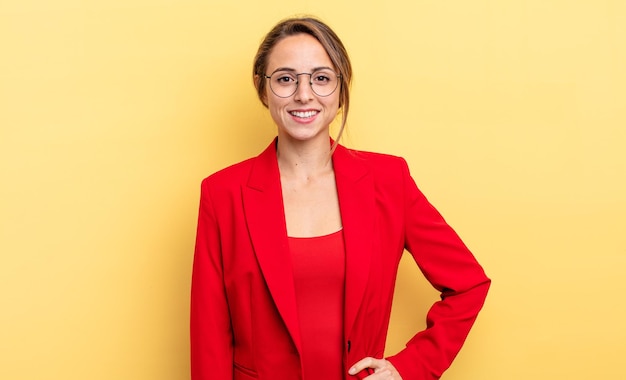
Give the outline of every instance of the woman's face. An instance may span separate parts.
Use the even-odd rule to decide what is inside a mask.
[[[266,88],[266,96],[268,108],[272,117],[278,128],[279,139],[301,141],[320,139],[328,141],[329,125],[337,115],[339,104],[340,84],[333,93],[327,96],[320,96],[315,93],[310,84],[311,80],[309,75],[297,75],[298,85],[294,94],[284,98],[277,96],[270,88],[270,79],[261,79],[268,81]],[[277,71],[294,74],[319,72],[320,68],[333,75],[336,70],[322,45],[313,37],[307,34],[300,34],[284,38],[275,45],[268,57],[267,75],[271,75]],[[287,82],[288,78],[282,81]]]

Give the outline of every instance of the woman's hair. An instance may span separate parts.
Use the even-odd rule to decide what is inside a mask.
[[[340,76],[340,86],[339,106],[342,110],[342,118],[339,131],[336,137],[335,145],[339,140],[345,127],[349,109],[349,93],[352,77],[352,69],[348,54],[342,42],[332,29],[322,21],[312,17],[298,17],[286,19],[278,23],[265,37],[259,47],[254,59],[253,72],[253,78],[258,97],[267,108],[266,93],[267,82],[265,78],[269,56],[274,46],[286,37],[302,34],[307,34],[318,40],[325,50]]]

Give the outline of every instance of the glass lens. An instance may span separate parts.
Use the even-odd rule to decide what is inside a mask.
[[[296,73],[289,71],[278,71],[273,73],[269,79],[272,92],[279,97],[287,97],[291,96],[295,93],[300,82],[308,80],[314,93],[323,97],[331,95],[338,87],[339,79],[338,75],[334,71],[325,69],[316,71],[312,73]]]
[[[279,71],[273,73],[270,78],[270,85],[271,89],[277,96],[282,97],[288,97],[294,94],[297,88],[298,79],[295,73],[286,71]]]
[[[332,71],[328,70],[320,70],[311,74],[311,80],[312,88],[315,93],[320,96],[329,96],[334,92],[337,87],[339,81],[336,73]]]

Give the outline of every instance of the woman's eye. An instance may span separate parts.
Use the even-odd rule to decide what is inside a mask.
[[[317,75],[314,77],[314,81],[317,83],[326,83],[330,81],[330,79],[328,76],[324,75]]]
[[[294,81],[294,78],[289,76],[278,76],[276,80],[277,82],[283,84],[287,84]]]

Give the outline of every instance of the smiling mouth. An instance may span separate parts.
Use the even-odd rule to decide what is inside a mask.
[[[300,118],[310,118],[318,114],[318,111],[290,111],[289,113],[294,116]]]

